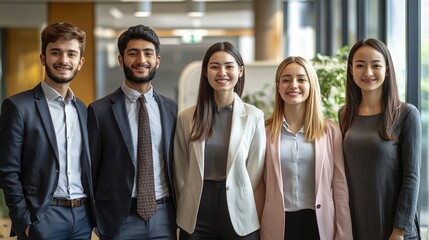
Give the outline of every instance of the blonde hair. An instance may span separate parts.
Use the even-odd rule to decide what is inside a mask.
[[[308,77],[310,86],[309,98],[306,100],[304,120],[304,131],[306,140],[313,141],[323,135],[326,130],[325,118],[322,111],[320,88],[317,75],[315,70],[311,63],[304,58],[298,56],[294,57],[293,56],[285,59],[281,62],[277,69],[275,80],[276,82],[276,87],[274,109],[270,118],[266,120],[266,126],[271,135],[271,141],[274,142],[281,132],[283,121],[284,102],[279,92],[278,85],[282,72],[289,64],[294,63],[298,64],[304,68]]]

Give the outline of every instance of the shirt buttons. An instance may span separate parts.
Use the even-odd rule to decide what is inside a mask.
[[[321,205],[319,204],[317,204],[316,208],[319,209],[321,208]]]

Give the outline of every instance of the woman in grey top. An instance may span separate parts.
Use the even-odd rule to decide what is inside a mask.
[[[181,112],[178,117],[174,148],[174,168],[177,199],[177,223],[180,228],[180,239],[244,239],[248,240],[259,239],[259,221],[253,192],[261,178],[264,165],[265,153],[265,133],[263,112],[255,107],[242,102],[240,98],[244,85],[244,66],[243,61],[237,49],[228,42],[219,42],[212,45],[207,51],[203,60],[197,104]]]
[[[419,113],[415,107],[400,101],[397,86],[394,68],[390,53],[385,44],[375,39],[359,40],[352,48],[348,58],[346,92],[346,105],[339,111],[340,125],[343,133],[344,141],[345,167],[349,190],[350,207],[354,239],[370,240],[397,239],[420,239],[417,215],[417,203],[420,177],[419,173],[421,163],[420,154],[421,129]]]

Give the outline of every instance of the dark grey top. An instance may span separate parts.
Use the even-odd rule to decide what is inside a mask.
[[[415,222],[417,214],[417,203],[420,178],[419,174],[421,162],[420,151],[421,128],[418,110],[413,106],[407,104],[404,108],[399,120],[395,125],[393,133],[399,141],[387,141],[381,138],[377,130],[381,114],[369,116],[356,116],[344,139],[345,166],[350,198],[350,208],[354,239],[361,240],[377,240],[388,239],[394,227],[406,230],[405,239],[416,239],[418,228]]]
[[[232,105],[222,108],[218,108],[214,116],[212,128],[212,135],[207,139],[205,143],[204,170],[204,180],[222,181],[226,179],[226,174],[227,158],[229,142],[230,135],[231,129],[232,113],[233,109]]]

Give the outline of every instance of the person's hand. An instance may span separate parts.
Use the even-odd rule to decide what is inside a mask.
[[[97,227],[95,227],[94,226],[93,231],[96,235],[96,236],[100,238],[99,232]]]
[[[389,240],[403,240],[404,238],[404,233],[405,231],[401,229],[395,228],[394,228],[389,238]]]
[[[25,228],[24,233],[26,237],[29,237],[29,231],[30,225],[29,225]]]

